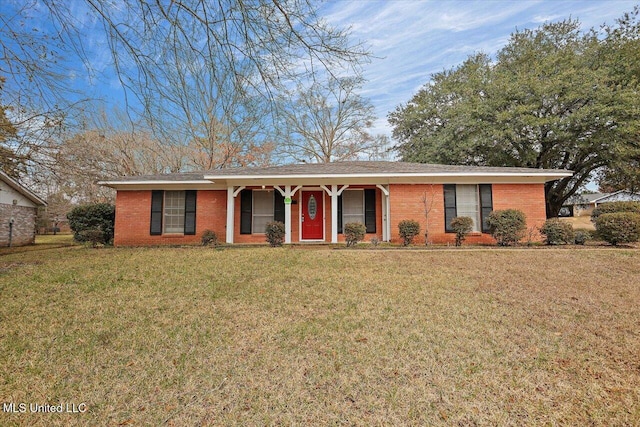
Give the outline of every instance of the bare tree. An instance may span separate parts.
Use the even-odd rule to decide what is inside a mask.
[[[68,123],[82,106],[85,96],[77,92],[68,84],[79,70],[68,61],[69,57],[79,58],[79,63],[86,62],[86,57],[82,51],[82,37],[75,24],[77,20],[69,10],[69,6],[63,2],[29,0],[22,2],[4,2],[0,10],[0,73],[2,80],[0,84],[0,102],[5,108],[6,116],[16,130],[11,136],[0,142],[0,149],[4,154],[12,156],[12,167],[8,168],[19,176],[25,176],[33,165],[47,166],[50,158],[51,143],[59,137]]]
[[[20,166],[24,160],[20,158],[19,154],[14,152],[11,146],[7,142],[16,136],[17,130],[15,126],[7,116],[5,107],[0,103],[0,168],[6,173],[15,178],[18,178]],[[2,90],[5,79],[0,76],[0,95],[2,94]]]
[[[172,147],[185,146],[200,147],[196,163],[206,169],[242,164],[256,154],[264,162],[274,139],[272,134],[275,94],[291,83],[323,70],[328,73],[348,71],[357,72],[360,64],[368,55],[361,45],[350,43],[347,32],[333,27],[319,17],[314,0],[185,0],[166,2],[151,0],[135,0],[127,2],[88,0],[77,2],[62,2],[51,0],[34,1],[3,5],[0,15],[0,73],[8,77],[8,91],[5,103],[16,109],[14,122],[18,128],[37,131],[75,124],[68,118],[81,95],[72,93],[69,76],[97,78],[103,69],[92,70],[96,47],[89,43],[86,36],[89,32],[108,44],[108,59],[125,91],[128,113],[133,122],[138,122],[141,114],[154,138]],[[52,158],[49,147],[56,138],[35,134],[22,140],[33,149],[44,145],[46,154],[36,153],[32,158]],[[27,105],[28,110],[18,111],[16,107]]]
[[[364,81],[360,77],[345,78],[335,78],[330,76],[326,82],[316,81],[309,87],[300,86],[281,101],[281,114],[286,143],[284,152],[299,161],[324,162],[351,160],[363,157],[375,157],[387,140],[383,137],[374,137],[368,131],[375,117],[371,103],[357,93]]]
[[[162,144],[147,133],[139,132],[116,131],[108,129],[92,129],[73,134],[61,142],[55,155],[55,165],[49,178],[58,184],[57,189],[74,198],[75,202],[90,202],[113,198],[113,192],[109,189],[97,185],[98,181],[121,176],[167,173],[182,171],[187,163],[187,147]]]
[[[430,225],[431,215],[430,215],[434,207],[436,198],[436,192],[433,184],[431,184],[428,191],[424,191],[421,200],[423,204],[424,213],[425,219],[425,230],[424,234],[425,240],[425,244],[427,247],[430,243],[429,238],[429,231]]]
[[[42,231],[45,233],[52,231],[54,235],[59,231],[60,225],[66,221],[66,216],[73,208],[72,199],[62,191],[58,191],[54,193],[47,194],[46,198],[47,202],[47,206],[38,210],[38,224],[39,232]]]
[[[50,196],[61,194],[75,203],[107,200],[113,198],[114,192],[110,189],[96,185],[97,181],[122,176],[176,172],[182,171],[187,163],[187,148],[183,146],[174,146],[162,143],[156,139],[138,123],[132,125],[124,112],[117,110],[108,112],[96,110],[97,112],[84,116],[81,130],[72,129],[52,144],[52,148],[48,154],[51,158],[48,168],[36,164],[33,168],[35,173],[31,180],[35,187],[41,189],[41,193]]]

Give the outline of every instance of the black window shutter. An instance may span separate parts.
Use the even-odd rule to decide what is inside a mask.
[[[481,214],[482,232],[489,233],[489,227],[487,223],[488,218],[493,209],[492,200],[492,184],[479,184],[480,199],[481,209]]]
[[[242,190],[240,194],[241,200],[241,205],[240,209],[241,213],[240,226],[240,234],[252,234],[252,190]]]
[[[275,188],[273,192],[274,196],[274,221],[278,221],[284,223],[285,223],[285,211],[284,198],[280,192]]]
[[[196,208],[197,190],[186,190],[185,193],[185,208],[184,231],[184,235],[196,235]]]
[[[457,216],[456,199],[456,188],[455,184],[444,184],[444,194],[445,216],[445,232],[453,232],[453,229],[451,227],[451,220]]]
[[[376,189],[365,189],[364,192],[365,218],[366,233],[376,233]]]
[[[162,227],[163,205],[163,200],[164,190],[152,190],[151,208],[150,229],[150,235],[162,235]]]
[[[343,227],[342,206],[342,197],[341,193],[338,197],[337,207],[338,233],[343,233]]]

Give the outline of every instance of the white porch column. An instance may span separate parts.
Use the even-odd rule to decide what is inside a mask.
[[[289,244],[292,242],[291,231],[291,199],[295,193],[303,186],[297,186],[292,190],[290,185],[285,185],[284,191],[280,186],[274,185],[274,189],[280,192],[280,193],[285,199],[285,244]]]
[[[386,209],[387,201],[387,197],[384,193],[380,193],[382,194],[381,204],[382,210],[382,241],[388,241],[386,222],[387,224],[387,214]]]
[[[291,231],[292,227],[291,222],[291,185],[285,185],[285,244],[290,244],[292,240],[291,235]],[[289,203],[287,203],[287,198],[288,196]]]
[[[232,244],[234,239],[234,214],[235,198],[246,186],[241,186],[237,188],[233,186],[227,186],[227,207],[226,230],[226,243]]]
[[[382,211],[382,241],[390,241],[390,213],[389,192],[389,188],[387,185],[386,187],[380,184],[377,184],[376,187],[381,190],[382,196]]]
[[[332,185],[330,191],[325,185],[321,185],[321,187],[327,194],[331,196],[331,243],[338,243],[338,213],[337,209],[338,201],[338,196],[350,185],[345,185],[340,189],[338,191],[338,185]]]
[[[338,243],[338,217],[337,206],[338,202],[337,185],[331,185],[331,194],[330,192],[331,198],[331,243]]]
[[[387,194],[386,213],[387,220],[386,223],[387,237],[387,241],[391,241],[391,227],[390,206],[390,198]]]
[[[227,207],[226,230],[226,244],[233,244],[234,230],[234,187],[230,185],[227,189]]]

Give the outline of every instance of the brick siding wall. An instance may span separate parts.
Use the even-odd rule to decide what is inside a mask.
[[[196,234],[187,236],[177,234],[150,236],[150,221],[151,191],[143,191],[118,191],[116,201],[115,245],[122,246],[180,244],[198,244],[204,230],[209,229],[216,232],[220,241],[224,242],[226,234],[226,206],[227,194],[226,190],[202,190],[197,192]],[[443,184],[391,184],[390,191],[391,238],[392,243],[401,243],[397,226],[402,219],[414,219],[420,223],[422,231],[415,244],[424,244],[424,231],[426,227],[425,208],[422,200],[425,194],[431,209],[429,216],[429,237],[430,243],[440,244],[453,243],[455,239],[454,233],[444,233],[444,207]],[[492,184],[494,210],[511,208],[520,209],[526,213],[528,228],[540,226],[546,220],[544,190],[544,184]],[[234,209],[235,220],[234,243],[266,243],[264,234],[257,234],[246,235],[240,234],[240,197],[236,197]],[[292,231],[292,242],[298,242],[300,235],[299,213],[301,196],[301,190],[292,198],[295,203],[291,205]],[[365,241],[369,241],[373,237],[382,238],[382,200],[380,190],[376,188],[376,233],[367,234]],[[331,197],[324,192],[325,242],[331,242]],[[467,243],[495,243],[494,239],[486,233],[473,233],[467,237]],[[338,240],[343,243],[345,237],[339,233]],[[534,239],[539,241],[540,237],[536,232]],[[351,188],[372,188],[352,186]]]
[[[9,246],[10,222],[11,217],[14,221],[11,233],[11,242],[12,246],[19,246],[31,244],[35,243],[35,221],[37,208],[17,205],[0,204],[0,247]]]
[[[425,194],[431,207],[429,214],[429,237],[430,243],[443,244],[455,242],[455,233],[445,233],[443,184],[391,184],[390,189],[391,229],[391,239],[393,243],[401,243],[398,227],[400,221],[407,219],[417,220],[421,227],[421,235],[416,238],[415,244],[425,244],[424,231],[426,227],[425,208],[422,200]],[[522,210],[526,215],[528,228],[537,227],[543,224],[546,219],[545,205],[544,184],[492,184],[493,210],[499,210],[511,208]],[[472,233],[467,237],[466,244],[492,244],[496,241],[487,233]],[[533,236],[534,240],[541,240],[539,235],[536,231]]]
[[[190,244],[199,244],[204,230],[209,229],[216,232],[220,241],[224,243],[225,235],[226,213],[226,191],[198,191],[196,202],[196,235],[171,234],[150,236],[151,196],[151,190],[141,191],[118,191],[116,198],[116,213],[114,245],[119,246]]]

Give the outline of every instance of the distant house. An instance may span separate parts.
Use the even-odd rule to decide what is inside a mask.
[[[600,204],[611,202],[626,201],[640,201],[640,194],[631,192],[626,190],[622,190],[612,193],[598,193],[577,195],[570,198],[562,208],[559,216],[566,217],[590,216],[594,209]]]
[[[35,239],[37,207],[41,206],[46,206],[46,202],[29,190],[0,170],[0,247],[9,246],[20,246],[34,243]]]
[[[423,231],[427,227],[425,204],[429,210],[429,240],[434,243],[454,242],[455,234],[451,228],[451,220],[457,216],[470,216],[473,220],[473,231],[466,241],[472,243],[494,243],[488,232],[486,218],[492,210],[515,208],[526,212],[528,227],[540,226],[546,220],[544,187],[546,182],[573,175],[570,171],[562,170],[457,166],[377,161],[355,161],[320,164],[303,164],[280,166],[235,168],[189,173],[125,177],[100,183],[117,189],[114,245],[150,245],[198,243],[204,230],[214,230],[225,243],[265,243],[265,224],[275,220],[284,222],[286,231],[285,242],[344,242],[343,225],[353,221],[366,225],[367,241],[375,236],[382,241],[400,242],[398,227],[400,220],[411,219],[419,221]],[[422,232],[419,241],[425,242]]]

